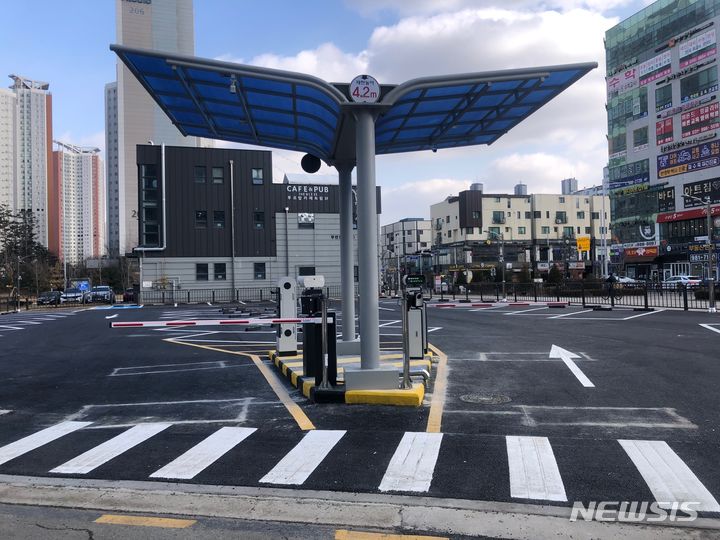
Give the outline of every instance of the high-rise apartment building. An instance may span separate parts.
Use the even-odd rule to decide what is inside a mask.
[[[88,258],[96,258],[106,254],[106,207],[105,186],[102,161],[100,157],[100,150],[96,148],[83,148],[55,141],[56,148],[53,152],[54,177],[58,186],[60,213],[56,227],[59,232],[60,244],[58,252],[60,259],[75,265]]]
[[[108,160],[108,178],[111,207],[117,205],[108,212],[110,219],[109,228],[112,241],[111,252],[123,255],[138,245],[138,206],[136,145],[152,141],[157,144],[196,146],[196,138],[182,136],[122,62],[118,62],[117,73],[116,100],[108,99],[108,93],[113,94],[112,88],[106,87],[106,108],[117,107],[117,137],[112,136],[112,122],[108,127],[110,133],[105,137],[111,141],[107,147],[108,156],[116,156]],[[193,0],[161,0],[143,1],[116,0],[117,42],[123,45],[189,55],[194,55]],[[111,116],[111,111],[106,111],[106,117]],[[114,169],[117,160],[117,174]]]
[[[16,130],[16,96],[14,92],[10,90],[0,88],[0,206],[6,206],[12,210],[14,207],[14,194]]]
[[[10,205],[13,211],[27,210],[32,211],[35,219],[37,241],[49,247],[49,222],[54,219],[52,192],[52,169],[50,165],[52,149],[52,100],[48,83],[10,74],[13,81],[9,92],[4,90],[0,96],[0,200]]]
[[[109,255],[118,256],[120,243],[119,226],[120,220],[119,175],[118,116],[117,82],[105,84],[105,135],[106,187],[107,206],[106,210],[107,220],[107,240]]]
[[[578,190],[578,184],[576,178],[569,178],[561,180],[561,193],[564,195],[568,195],[573,193]]]
[[[609,188],[611,200],[613,270],[626,273],[632,277],[663,278],[673,274],[705,274],[707,252],[698,254],[696,249],[707,235],[705,200],[709,197],[712,204],[720,204],[720,104],[718,98],[717,33],[720,22],[720,3],[715,0],[658,0],[606,32],[607,95],[609,160]],[[716,236],[720,229],[720,207],[714,206],[711,211],[716,218],[714,225]]]

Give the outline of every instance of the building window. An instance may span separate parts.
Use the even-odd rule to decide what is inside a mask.
[[[489,233],[491,233],[491,236],[495,237],[499,237],[500,235],[500,228],[498,227],[489,227]]]
[[[633,130],[633,144],[634,148],[642,147],[643,146],[648,145],[648,127],[646,126],[641,128]]]
[[[480,219],[480,211],[472,211],[472,219]]]
[[[550,233],[550,227],[548,226],[542,226],[541,229],[541,233],[546,235]]]
[[[592,212],[591,214],[591,218],[594,220],[596,220],[600,219],[600,213],[598,212]]]
[[[465,231],[466,235],[472,235],[474,233],[474,229],[473,227],[469,227],[468,229],[467,227]]]
[[[591,227],[585,227],[585,234],[589,234],[588,235],[592,233],[592,231]]]
[[[541,219],[542,216],[542,212],[540,211],[533,211],[533,218],[536,219]]]
[[[500,197],[495,197],[495,203],[500,203],[501,201]]]
[[[314,213],[298,213],[298,228],[303,229],[314,229],[314,225],[315,219]],[[390,237],[393,235],[387,235]]]
[[[264,212],[254,212],[253,215],[253,228],[257,230],[261,230],[264,229],[265,221]]]
[[[358,265],[354,265],[353,272],[354,270],[354,281],[355,283],[359,282],[359,269]]]
[[[157,169],[156,165],[140,165],[140,174],[142,181],[141,199],[140,203],[141,207],[141,216],[142,220],[141,224],[142,242],[142,246],[159,246],[160,242],[159,215],[158,202],[159,196],[157,173]]]
[[[550,211],[546,211],[546,219],[549,219],[550,217]]]
[[[450,215],[446,216],[446,218],[445,222],[448,223],[450,222],[450,216],[448,216]]]
[[[565,197],[559,197],[559,203],[565,203]]]
[[[195,210],[195,228],[207,228],[207,210]]]
[[[251,174],[252,184],[255,185],[263,185],[264,181],[263,173],[263,169],[261,168],[252,168],[251,170]]]
[[[213,211],[213,227],[216,228],[224,228],[225,226],[225,212],[223,211]]]
[[[406,246],[408,248],[412,248],[413,246],[413,244],[411,243],[407,243]]]
[[[563,227],[563,236],[566,237],[573,237],[574,235],[574,228],[571,226],[567,227]]]
[[[564,211],[556,211],[555,216],[555,222],[558,224],[562,224],[567,223],[567,213]]]
[[[532,217],[532,212],[528,211],[525,211],[524,216],[525,219],[531,219]]]
[[[208,263],[196,263],[196,281],[208,281]]]
[[[577,214],[577,219],[585,219],[585,212],[583,211],[578,211]]]
[[[206,166],[194,166],[194,182],[200,184],[200,183],[204,184],[206,181]]]
[[[257,280],[262,280],[266,279],[266,264],[264,263],[254,263],[254,279]]]
[[[656,112],[659,112],[672,106],[672,86],[673,85],[669,84],[663,87],[656,88],[655,93],[655,100]]]
[[[683,103],[687,101],[718,90],[717,65],[712,67],[684,78],[680,80],[681,102]]]
[[[448,238],[451,238],[452,236],[452,232],[450,229],[447,234]]]
[[[215,263],[214,266],[214,279],[217,280],[226,280],[226,263]]]
[[[503,211],[493,211],[492,218],[492,223],[495,224],[500,224],[505,222],[505,218],[504,213]]]
[[[526,233],[526,227],[518,227],[518,234],[521,235],[525,235]]]
[[[420,245],[421,248],[426,248],[427,246],[427,242],[421,242]]]
[[[298,275],[301,276],[312,276],[316,275],[316,268],[313,266],[302,266],[298,267]]]
[[[215,184],[223,184],[224,180],[224,168],[222,167],[212,167],[212,183]]]

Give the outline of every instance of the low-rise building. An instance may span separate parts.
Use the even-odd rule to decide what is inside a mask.
[[[381,281],[391,288],[395,288],[397,281],[397,276],[409,273],[422,272],[429,263],[427,262],[432,244],[432,229],[430,220],[423,218],[405,218],[381,227]]]
[[[604,218],[607,223],[609,204],[606,197],[603,207],[603,195],[511,194],[487,194],[478,189],[470,189],[431,206],[431,218],[433,230],[433,262],[436,272],[454,272],[467,268],[478,270],[481,275],[485,272],[494,274],[499,263],[504,264],[507,271],[520,272],[524,270],[534,277],[541,277],[554,263],[567,277],[601,273],[603,222],[602,212],[606,208]]]

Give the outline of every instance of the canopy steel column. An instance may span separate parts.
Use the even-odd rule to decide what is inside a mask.
[[[380,364],[378,276],[377,271],[377,242],[378,236],[376,211],[377,207],[376,194],[375,161],[375,111],[370,108],[358,107],[353,110],[356,122],[356,156],[358,195],[358,258],[360,294],[359,300],[361,343],[361,370],[377,369]]]
[[[352,341],[356,338],[355,327],[355,294],[354,277],[353,232],[352,189],[351,171],[353,167],[350,163],[336,166],[339,174],[340,198],[340,232],[341,282],[341,294],[343,321],[342,328],[342,341]]]

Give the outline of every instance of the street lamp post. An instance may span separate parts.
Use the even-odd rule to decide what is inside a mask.
[[[501,267],[502,293],[502,298],[504,302],[506,299],[506,285],[505,272],[504,249],[504,234],[488,230],[486,233],[493,235],[500,240],[499,249],[499,254],[498,261]]]
[[[712,264],[713,254],[713,226],[711,202],[711,199],[709,195],[705,200],[695,196],[684,194],[685,197],[698,201],[702,203],[706,204],[707,234],[707,240],[706,245],[708,261],[708,270],[707,275],[708,281],[709,303],[708,312],[712,313],[716,313],[715,300],[715,290],[714,285],[715,277]]]

